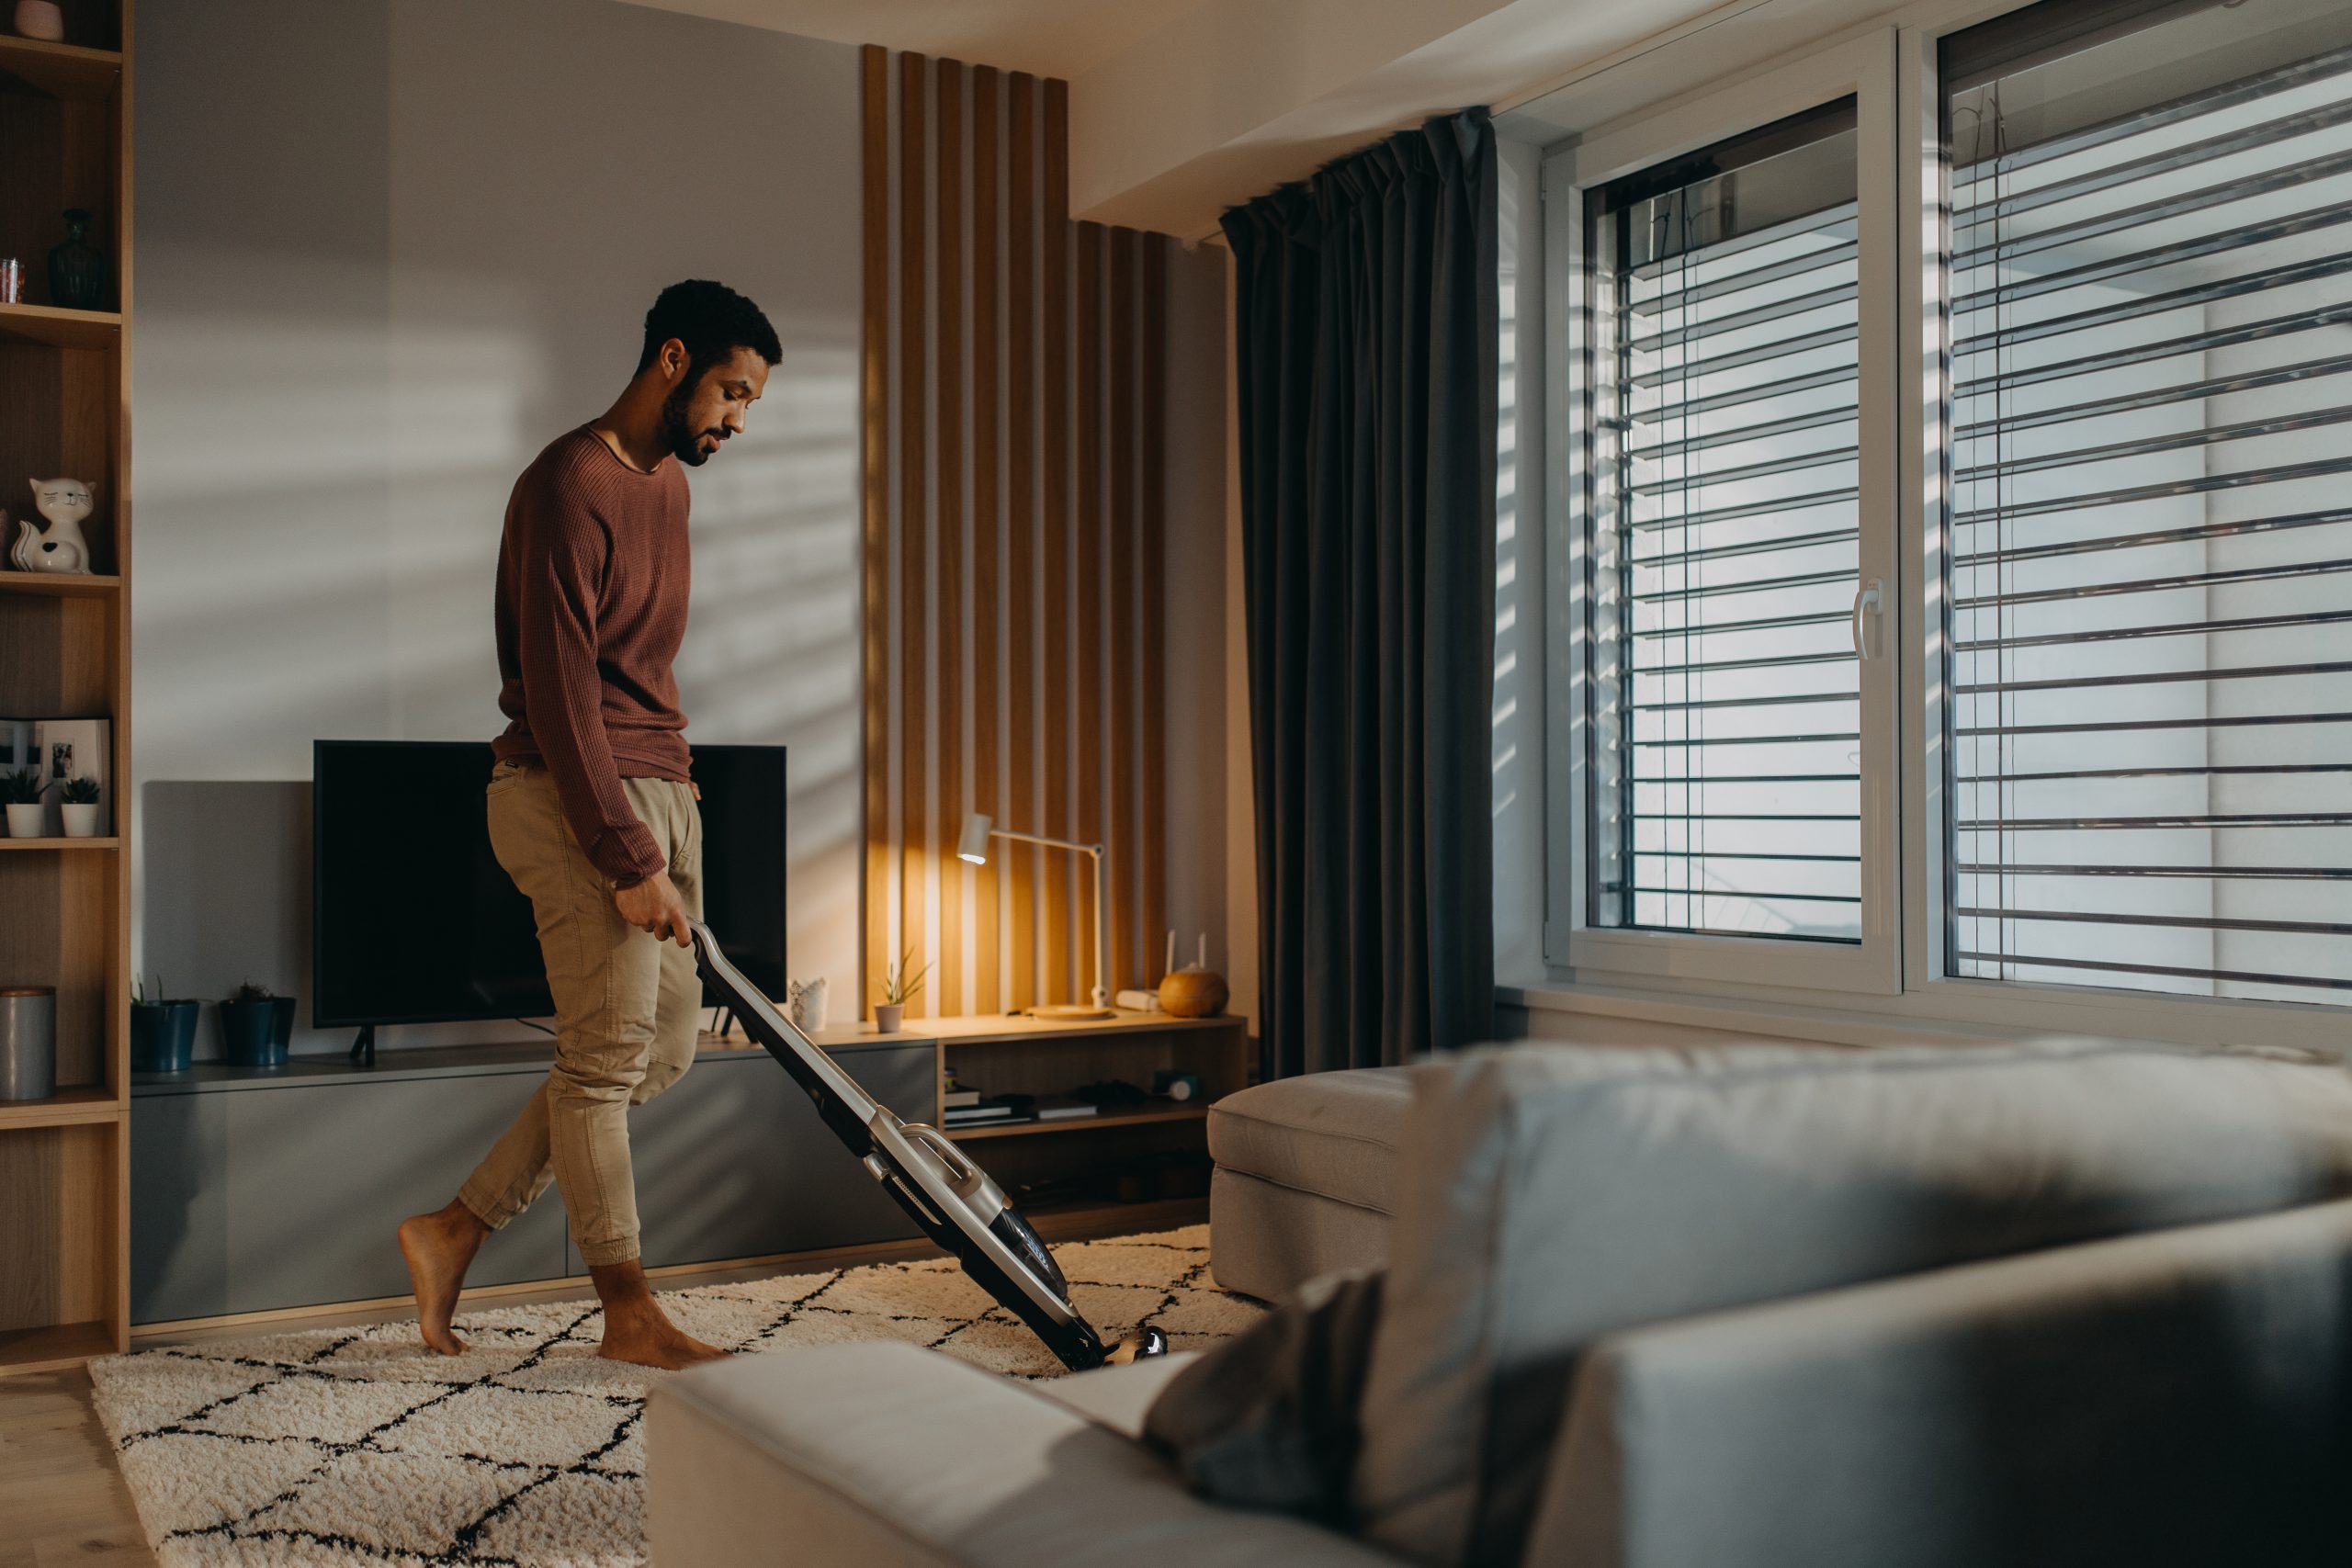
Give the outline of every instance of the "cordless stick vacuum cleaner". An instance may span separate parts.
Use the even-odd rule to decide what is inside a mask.
[[[851,1079],[725,957],[709,928],[695,920],[690,929],[703,975],[749,1032],[811,1097],[821,1119],[933,1241],[956,1257],[967,1272],[999,1303],[1014,1313],[1074,1371],[1165,1354],[1168,1341],[1161,1330],[1148,1326],[1110,1349],[1070,1302],[1067,1280],[1040,1239],[994,1182],[934,1126],[905,1122]]]

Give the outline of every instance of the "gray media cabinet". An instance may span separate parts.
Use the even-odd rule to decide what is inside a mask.
[[[301,1058],[276,1070],[200,1064],[181,1074],[136,1076],[132,1090],[130,1319],[144,1325],[403,1295],[409,1287],[393,1234],[401,1217],[444,1204],[546,1076],[551,1050],[529,1044],[384,1051],[371,1068],[334,1058]],[[918,1233],[820,1121],[806,1096],[763,1050],[705,1048],[677,1085],[631,1113],[631,1136],[647,1267],[713,1262],[904,1238]],[[487,1243],[469,1278],[476,1286],[561,1279],[585,1272],[570,1240],[558,1190],[552,1187],[529,1212]],[[833,1048],[834,1058],[871,1092],[909,1120],[933,1120],[936,1104],[936,1043],[929,1037],[869,1038]]]

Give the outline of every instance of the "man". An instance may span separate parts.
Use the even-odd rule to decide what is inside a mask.
[[[549,444],[516,481],[507,508],[496,581],[495,620],[505,728],[486,792],[490,837],[500,862],[532,903],[556,1015],[556,1059],[546,1082],[447,1207],[398,1227],[428,1347],[452,1356],[466,1348],[449,1325],[469,1264],[486,1237],[523,1212],[554,1177],[604,1310],[604,1357],[673,1370],[725,1354],[672,1324],[651,1293],[640,1260],[626,1112],[677,1080],[692,1064],[702,998],[688,922],[700,917],[701,828],[672,666],[687,621],[689,491],[683,468],[702,464],[738,431],[782,353],[775,330],[752,302],[713,281],[684,281],[663,290],[648,314],[638,371],[606,413]]]

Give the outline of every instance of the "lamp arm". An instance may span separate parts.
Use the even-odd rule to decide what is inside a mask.
[[[1094,889],[1093,976],[1092,1005],[1099,1010],[1109,1006],[1104,954],[1107,909],[1104,900],[1104,874],[1105,846],[1100,842],[1083,842],[989,827],[988,836],[1053,848],[1075,851],[1087,854],[1092,861]]]
[[[1101,856],[1102,845],[1025,833],[992,827],[989,829],[990,837],[1001,838],[1049,847],[1079,851]]]

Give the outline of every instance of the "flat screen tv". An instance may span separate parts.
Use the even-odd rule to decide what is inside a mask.
[[[488,840],[483,791],[493,761],[488,742],[314,741],[313,775],[313,1025],[322,1028],[548,1016],[552,1012],[531,907],[497,862]],[[692,756],[704,827],[704,918],[734,964],[771,996],[783,995],[786,976],[786,749],[779,745],[695,745]]]

